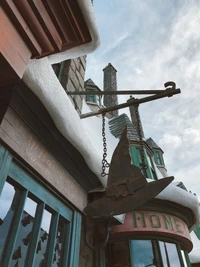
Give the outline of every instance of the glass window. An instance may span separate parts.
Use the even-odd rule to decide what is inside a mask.
[[[89,102],[95,103],[99,105],[100,107],[100,96],[99,95],[95,95],[91,94],[92,95],[86,95],[86,101]],[[86,91],[88,91],[91,92],[89,91],[94,92],[94,90],[92,90],[86,89],[88,90]]]
[[[183,266],[186,267],[188,266],[185,257],[183,257],[184,252],[181,258],[181,253],[179,253],[178,249],[176,244],[161,241],[155,240],[131,240],[130,243],[130,248],[132,267],[146,267],[150,266],[161,267],[179,267]],[[181,264],[184,263],[184,265]]]
[[[40,230],[39,239],[37,244],[37,248],[35,258],[35,262],[34,267],[43,266],[45,262],[45,258],[46,254],[47,244],[49,239],[50,223],[51,225],[52,214],[48,211],[45,209],[43,213],[42,221]]]
[[[12,185],[7,182],[6,182],[3,189],[0,199],[1,206],[0,211],[0,258],[1,258],[5,244],[9,231],[13,217],[16,205],[17,205],[19,198],[19,191],[15,190],[15,189]]]
[[[143,267],[152,266],[156,266],[156,260],[154,257],[153,241],[149,240],[132,240],[131,243],[131,252],[132,266],[137,267]]]
[[[162,155],[160,151],[154,151],[154,159],[156,164],[159,165],[164,165],[164,163]]]
[[[164,267],[181,267],[180,261],[176,245],[175,244],[163,242],[159,241],[159,244],[162,257]]]
[[[26,198],[25,206],[24,209],[19,227],[18,232],[16,239],[15,246],[13,250],[11,265],[13,267],[15,267],[17,263],[18,265],[19,266],[24,266],[28,248],[30,243],[32,231],[34,220],[37,204],[36,202],[29,198]]]
[[[70,208],[47,188],[44,184],[39,184],[35,178],[19,166],[13,161],[6,170],[1,167],[0,177],[7,177],[7,180],[0,179],[0,189],[2,189],[0,199],[1,203],[0,216],[0,266],[21,267],[29,266],[40,267],[49,267],[74,266],[78,264],[79,254],[78,248],[80,242],[81,220],[81,215],[77,212]],[[72,252],[74,257],[69,257]],[[5,163],[3,166],[8,167]]]

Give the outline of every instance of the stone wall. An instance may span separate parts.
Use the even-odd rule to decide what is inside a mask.
[[[82,91],[84,90],[84,83],[86,64],[86,55],[82,57],[70,60],[63,62],[61,78],[60,79],[62,85],[67,92]],[[69,96],[72,101],[73,104],[79,115],[81,113],[82,103],[82,99],[86,97],[85,96],[74,95],[70,96]]]

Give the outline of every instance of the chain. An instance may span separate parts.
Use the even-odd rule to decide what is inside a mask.
[[[109,174],[106,173],[106,168],[109,168],[109,164],[106,159],[107,155],[107,145],[106,141],[105,128],[105,113],[103,113],[102,116],[102,129],[103,145],[103,152],[102,167],[102,171],[101,176],[103,177]]]
[[[141,169],[147,169],[148,166],[146,165],[145,160],[145,152],[143,146],[142,134],[141,129],[141,124],[138,108],[138,104],[136,107],[135,105],[135,109],[137,124],[137,131],[139,136],[140,144],[141,160]]]

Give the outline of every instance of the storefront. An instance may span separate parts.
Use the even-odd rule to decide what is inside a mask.
[[[143,210],[139,210],[126,214],[124,223],[123,225],[113,226],[111,229],[111,238],[107,250],[107,266],[131,267],[158,266],[175,267],[190,266],[188,255],[192,248],[192,244],[189,233],[188,226],[188,214],[181,214],[177,209],[173,208],[164,212],[165,208],[158,212],[158,206],[153,208],[152,205],[149,209]]]

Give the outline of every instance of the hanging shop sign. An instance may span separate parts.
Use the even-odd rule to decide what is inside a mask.
[[[170,214],[159,212],[153,211],[137,210],[139,211],[134,211],[127,214],[126,215],[124,224],[115,226],[112,227],[111,233],[113,237],[121,235],[129,235],[134,238],[135,237],[139,237],[143,238],[149,236],[157,238],[171,238],[180,242],[190,251],[192,248],[192,243],[190,238],[189,231],[187,225],[183,220],[176,216]]]

